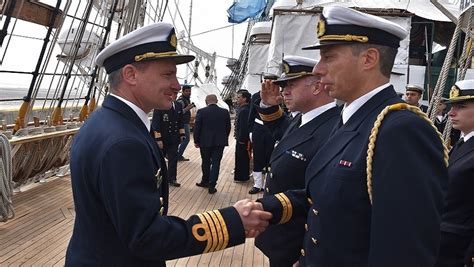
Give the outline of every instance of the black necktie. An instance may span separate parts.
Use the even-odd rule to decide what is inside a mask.
[[[451,155],[454,151],[458,150],[464,143],[464,139],[461,137],[455,145],[454,145],[449,154]]]

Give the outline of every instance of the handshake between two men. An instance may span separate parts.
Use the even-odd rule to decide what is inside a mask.
[[[238,212],[244,228],[245,232],[246,238],[253,238],[257,236],[266,229],[269,224],[269,222],[273,216],[270,212],[264,211],[262,204],[258,202],[247,199],[236,202],[233,206]]]

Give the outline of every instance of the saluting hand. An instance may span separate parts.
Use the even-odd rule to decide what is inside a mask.
[[[260,93],[263,104],[270,106],[278,105],[282,102],[283,98],[281,95],[279,86],[273,83],[272,80],[264,80],[261,85],[261,89]]]
[[[247,238],[252,238],[257,236],[266,229],[269,224],[269,220],[272,218],[272,214],[263,210],[263,206],[259,203],[248,199],[238,201],[233,205],[237,210],[239,214],[243,224]]]

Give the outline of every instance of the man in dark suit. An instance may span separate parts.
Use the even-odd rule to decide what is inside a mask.
[[[177,166],[178,156],[177,152],[179,144],[185,138],[185,132],[182,117],[182,106],[173,101],[171,109],[163,110],[154,109],[151,126],[158,146],[161,149],[168,160],[167,173],[169,184],[178,188],[181,184],[177,182]]]
[[[254,186],[250,189],[249,194],[256,194],[263,191],[264,185],[264,171],[268,169],[271,154],[275,145],[275,141],[271,133],[267,127],[266,128],[257,110],[260,100],[260,92],[253,94],[251,98],[248,121],[249,135],[252,146],[253,158],[253,169],[252,176],[254,180]]]
[[[452,105],[452,109],[448,113],[451,119],[453,128],[461,131],[463,136],[453,148],[450,152],[449,165],[448,169],[449,177],[448,189],[445,201],[445,209],[442,217],[440,254],[436,266],[463,266],[466,257],[466,253],[470,243],[474,241],[474,196],[473,192],[474,184],[474,88],[474,80],[464,80],[456,83],[451,90],[449,101]]]
[[[248,125],[249,109],[249,105],[251,98],[251,94],[246,90],[239,90],[237,93],[237,103],[238,107],[235,122],[235,137],[236,141],[235,156],[235,164],[234,181],[238,183],[245,182],[249,181],[250,161],[250,157],[249,153],[250,149],[250,145]]]
[[[420,104],[419,101],[421,100],[424,90],[421,86],[413,84],[406,85],[405,101],[410,105],[418,107],[424,112],[426,113],[428,109],[429,108],[425,105]]]
[[[228,145],[228,138],[231,128],[229,112],[225,109],[221,108],[217,105],[218,100],[216,95],[210,94],[205,99],[207,107],[198,110],[196,117],[193,134],[195,147],[200,149],[201,158],[202,162],[201,166],[202,172],[202,178],[200,182],[195,185],[208,188],[208,191],[211,195],[217,192],[216,185],[218,179],[221,159],[222,159],[224,147]]]
[[[166,216],[168,205],[168,180],[159,173],[166,173],[166,166],[156,143],[150,132],[150,122],[147,115],[153,108],[167,109],[171,107],[173,96],[180,88],[176,75],[176,65],[192,61],[194,56],[176,54],[177,42],[173,26],[167,23],[155,23],[131,32],[107,46],[96,58],[96,65],[104,67],[109,76],[110,94],[105,98],[101,108],[91,115],[76,135],[71,150],[71,178],[76,214],[73,232],[66,254],[65,266],[165,266],[165,260],[213,251],[242,243],[246,235],[255,236],[259,231],[263,231],[266,224],[265,220],[271,217],[249,201],[239,201],[232,207],[210,211],[195,215],[186,220],[172,216]]]
[[[446,185],[447,172],[444,147],[432,124],[425,114],[403,102],[397,95],[389,80],[395,57],[401,40],[406,38],[408,33],[404,28],[385,19],[338,6],[331,6],[323,9],[317,29],[319,43],[307,49],[320,49],[321,58],[312,73],[321,77],[321,82],[329,92],[330,96],[345,102],[339,122],[327,141],[317,152],[307,167],[305,181],[306,190],[284,192],[261,200],[265,210],[271,210],[274,216],[270,222],[281,224],[302,216],[306,217],[305,234],[299,266],[434,266],[439,248],[439,228],[443,203],[443,190]]]
[[[271,172],[266,181],[264,196],[268,196],[289,190],[305,188],[305,172],[308,164],[320,148],[326,141],[340,114],[340,109],[336,107],[335,102],[321,86],[319,77],[312,75],[312,69],[318,61],[308,58],[288,55],[283,58],[284,72],[279,80],[273,81],[265,81],[261,90],[262,101],[258,103],[258,109],[265,125],[274,131],[286,129],[283,136],[274,149],[270,160]],[[270,266],[290,266],[298,260],[303,242],[305,218],[301,217],[285,224],[271,226],[255,239],[255,245],[270,259]],[[290,118],[285,115],[279,105],[282,98],[278,87],[282,88],[283,99],[286,106],[291,112],[300,112],[290,123]]]

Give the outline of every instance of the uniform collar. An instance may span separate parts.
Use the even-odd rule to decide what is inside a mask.
[[[133,110],[144,124],[148,131],[150,131],[150,121],[147,114],[140,108],[133,103],[119,96],[114,94],[109,94],[112,96],[118,99],[123,102]]]
[[[374,96],[381,91],[387,87],[390,86],[390,83],[386,83],[370,91],[364,95],[358,98],[351,103],[349,105],[345,104],[342,112],[342,121],[344,125],[351,117],[354,114],[368,101]]]
[[[464,142],[467,142],[470,138],[474,136],[474,131],[471,131],[471,132],[465,135],[464,136],[463,138]]]
[[[316,108],[310,111],[303,114],[302,114],[300,127],[309,122],[321,114],[330,109],[336,106],[336,102],[332,102]]]

